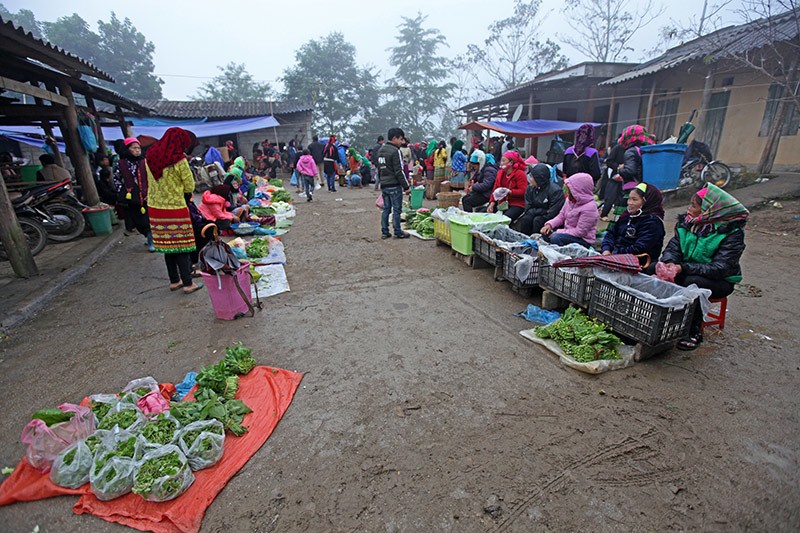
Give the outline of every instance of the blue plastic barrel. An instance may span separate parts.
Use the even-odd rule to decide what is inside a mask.
[[[655,185],[662,190],[676,189],[679,183],[681,167],[687,144],[657,144],[641,147],[643,182]]]

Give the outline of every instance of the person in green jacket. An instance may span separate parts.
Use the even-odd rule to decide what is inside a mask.
[[[682,286],[696,285],[712,291],[711,298],[722,298],[732,294],[735,284],[742,280],[740,259],[745,248],[744,229],[749,212],[735,197],[710,183],[691,198],[687,213],[679,216],[674,235],[662,253],[661,263],[676,265],[671,268],[676,272],[675,283]],[[698,307],[693,318],[688,337],[679,341],[677,348],[684,350],[695,350],[703,340],[702,333],[703,314]]]

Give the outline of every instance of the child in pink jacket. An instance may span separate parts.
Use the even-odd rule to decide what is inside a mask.
[[[594,244],[596,239],[597,224],[599,216],[593,193],[594,183],[592,176],[586,173],[576,173],[565,180],[565,195],[567,199],[558,215],[545,223],[540,231],[551,244],[561,246],[572,243],[576,243],[588,248]]]
[[[304,186],[304,190],[308,202],[312,201],[312,195],[315,187],[314,180],[318,173],[316,164],[308,149],[304,149],[301,156],[298,161],[296,167],[296,172],[299,174]]]

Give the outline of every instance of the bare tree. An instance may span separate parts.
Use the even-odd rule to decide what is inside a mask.
[[[569,64],[566,58],[561,52],[558,44],[548,39],[543,42],[537,39],[543,24],[539,11],[541,0],[515,0],[513,13],[510,17],[492,22],[488,28],[490,35],[481,46],[474,44],[468,45],[468,53],[473,58],[476,72],[484,73],[484,76],[476,76],[476,81],[482,91],[495,93],[513,87],[531,79],[541,73],[556,69],[564,68]]]
[[[567,3],[569,11],[567,18],[570,24],[583,39],[564,38],[563,41],[591,60],[603,62],[627,61],[627,53],[635,51],[631,43],[638,32],[652,22],[664,12],[664,7],[651,0],[644,2],[638,2],[634,0],[569,0]]]
[[[670,19],[669,23],[661,27],[659,31],[659,41],[653,48],[645,52],[644,60],[651,59],[662,54],[668,49],[720,28],[722,11],[731,4],[734,0],[724,0],[710,4],[708,0],[704,0],[702,9],[699,15],[690,14],[688,18],[683,20]]]

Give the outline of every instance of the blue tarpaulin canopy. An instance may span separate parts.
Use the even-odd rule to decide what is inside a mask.
[[[459,129],[474,130],[482,130],[487,129],[518,138],[528,138],[572,132],[576,131],[580,126],[587,122],[572,122],[553,120],[533,119],[535,120],[528,120],[508,122],[482,122],[474,121],[460,126]],[[602,125],[599,123],[588,123],[597,126]]]
[[[183,120],[179,123],[167,123],[160,125],[143,126],[135,124],[132,128],[135,136],[144,135],[160,139],[168,128],[178,126],[194,133],[198,138],[219,136],[280,126],[279,122],[272,115],[252,118],[220,121],[187,123]],[[12,134],[43,134],[43,130],[37,126],[3,126],[3,130]],[[124,138],[120,127],[102,127],[103,136],[106,141],[112,141]],[[53,135],[58,138],[63,138],[59,128],[53,128]]]
[[[0,130],[0,135],[17,142],[41,148],[44,144],[43,138],[37,138],[28,136],[5,130]],[[58,148],[61,153],[65,153],[66,148],[64,142],[57,142]]]

